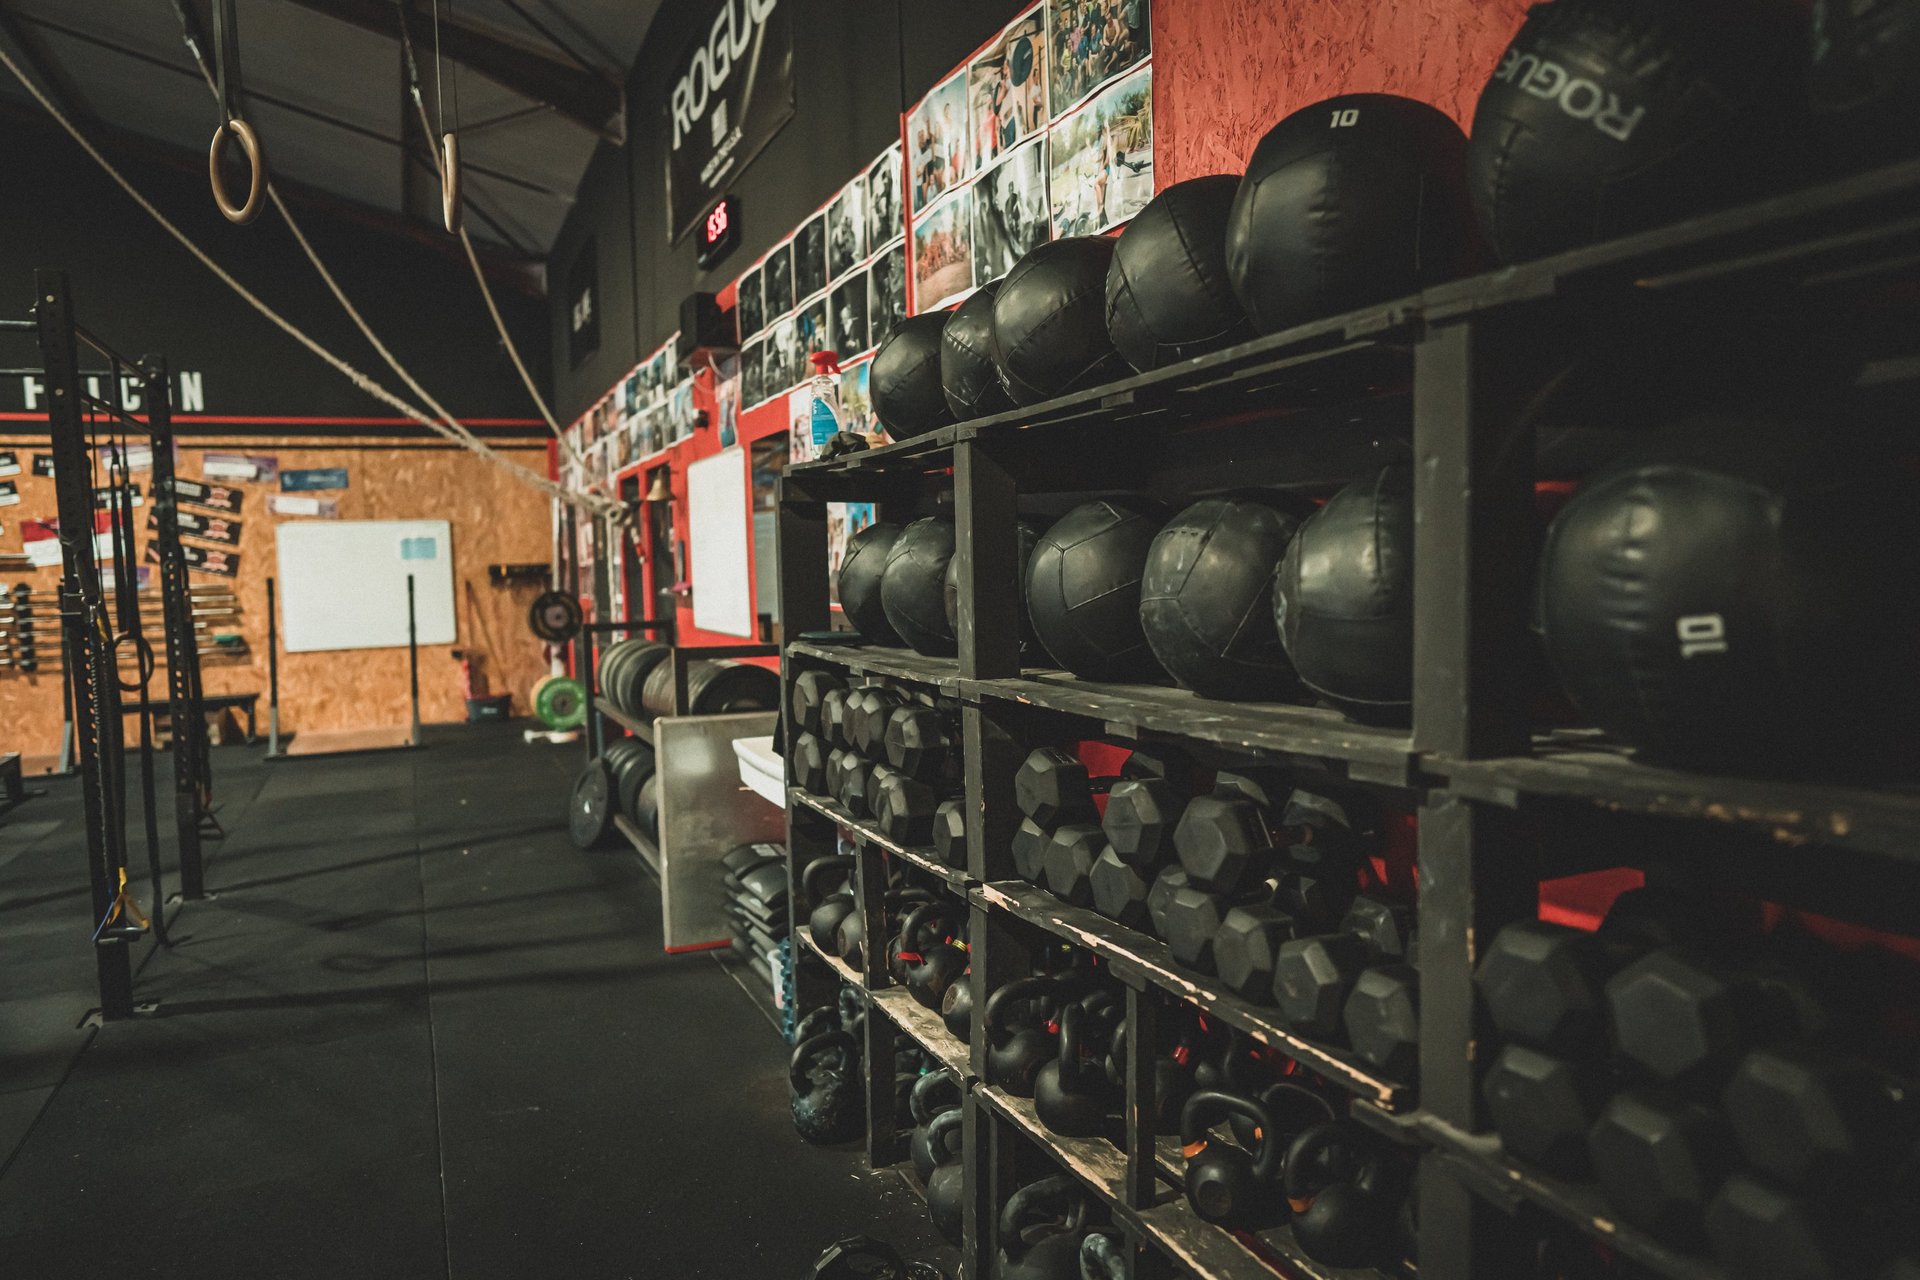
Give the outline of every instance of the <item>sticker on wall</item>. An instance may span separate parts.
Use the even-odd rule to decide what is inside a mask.
[[[226,514],[237,514],[241,509],[245,491],[226,485],[211,485],[204,482],[175,476],[171,488],[178,501]]]
[[[268,511],[273,514],[334,519],[338,518],[338,499],[271,494],[267,498]]]
[[[236,577],[240,561],[240,553],[220,548],[208,548],[189,543],[182,543],[181,548],[186,565],[191,570],[226,577]],[[148,558],[157,560],[158,544],[152,541],[148,545]]]
[[[1026,252],[1050,238],[1050,210],[1047,197],[1046,140],[1036,138],[1004,156],[976,182],[973,200],[974,285],[983,285],[1004,276]]]
[[[126,469],[130,471],[150,470],[154,461],[151,442],[129,442],[125,448]],[[121,451],[118,445],[110,444],[97,448],[100,466],[105,469],[114,466]]]
[[[12,476],[20,474],[22,469],[16,453],[11,451],[0,451],[0,476]]]
[[[239,544],[243,522],[220,516],[212,516],[184,510],[176,510],[175,516],[178,533],[230,546]],[[158,511],[151,511],[146,526],[151,531],[158,528]]]
[[[203,475],[209,478],[260,481],[271,481],[277,477],[279,468],[277,458],[265,456],[208,453],[203,455],[202,464]]]
[[[957,191],[916,219],[912,235],[915,309],[920,312],[938,310],[960,300],[973,288],[973,259],[971,213],[974,190],[970,187]]]
[[[1054,236],[1096,235],[1134,216],[1153,196],[1152,69],[1149,65],[1106,88],[1053,128],[1050,138],[1050,187]]]
[[[53,454],[48,453],[35,453],[32,459],[32,475],[39,477],[51,477],[55,474]]]
[[[432,536],[415,536],[402,538],[399,547],[401,560],[428,562],[438,559],[438,540]]]
[[[0,481],[0,506],[19,504],[21,500],[16,483],[11,481]]]
[[[93,504],[96,510],[102,510],[110,508],[118,502],[117,490],[112,486],[101,486],[93,489]],[[130,491],[130,506],[138,508],[143,505],[142,489],[138,483],[131,483],[127,486]]]
[[[1047,0],[1047,26],[1051,50],[1049,82],[1050,115],[1057,119],[1097,89],[1145,60],[1151,53],[1149,0]]]
[[[344,489],[348,487],[348,472],[346,467],[288,470],[279,474],[280,485],[282,492],[296,492],[316,490]]]

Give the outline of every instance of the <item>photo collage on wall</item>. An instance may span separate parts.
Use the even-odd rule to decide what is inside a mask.
[[[736,312],[741,340],[741,407],[752,408],[778,399],[790,406],[815,370],[809,358],[814,352],[834,351],[842,367],[843,399],[864,382],[851,363],[871,351],[906,313],[904,219],[900,189],[901,153],[897,144],[879,156],[788,238],[741,275],[737,285]]]
[[[594,487],[606,485],[619,473],[693,435],[695,419],[692,376],[669,382],[678,371],[673,355],[678,339],[677,332],[644,360],[567,430],[568,438],[581,456],[585,475],[576,475],[570,463],[562,463],[562,478],[571,485]]]
[[[906,116],[904,141],[911,217],[911,307],[915,313],[950,307],[984,284],[1002,277],[1026,251],[1053,237],[1103,233],[1129,220],[1154,195],[1149,0],[1043,0],[1004,28],[999,36],[925,96]]]

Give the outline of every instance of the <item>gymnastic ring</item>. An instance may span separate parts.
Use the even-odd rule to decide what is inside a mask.
[[[114,656],[115,681],[122,692],[137,692],[147,687],[155,672],[157,663],[153,648],[143,635],[132,632],[119,632],[114,635],[109,647],[110,653]],[[124,641],[133,641],[136,660],[136,669],[139,677],[136,683],[129,684],[118,676],[118,653]]]
[[[236,117],[218,126],[209,148],[209,175],[214,199],[221,213],[232,223],[243,225],[251,222],[258,214],[265,188],[265,163],[257,133],[242,119]],[[220,169],[226,137],[230,130],[238,139],[250,166],[250,184],[245,205],[235,206],[227,195]]]
[[[442,138],[441,190],[443,209],[443,220],[446,230],[451,234],[458,234],[462,223],[463,203],[461,175],[459,165],[459,145],[456,133],[446,132]]]

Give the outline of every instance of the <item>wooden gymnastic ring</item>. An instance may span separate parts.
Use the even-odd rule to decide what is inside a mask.
[[[459,147],[457,135],[447,131],[442,138],[441,190],[443,209],[443,220],[446,230],[451,234],[458,234],[462,223],[463,205],[462,184],[459,162]]]
[[[232,223],[243,225],[251,222],[258,214],[265,188],[265,164],[257,133],[243,120],[236,117],[218,126],[209,148],[209,176],[214,199],[221,213]],[[226,135],[231,131],[238,139],[250,166],[251,176],[246,202],[236,207],[227,195],[220,170]]]

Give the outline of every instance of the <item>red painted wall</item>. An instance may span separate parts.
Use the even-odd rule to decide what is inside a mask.
[[[1356,4],[1339,0],[1287,0],[1283,3],[1249,3],[1245,0],[1161,0],[1152,10],[1156,182],[1161,186],[1198,176],[1242,170],[1258,139],[1287,113],[1329,97],[1348,92],[1388,92],[1423,100],[1448,112],[1466,129],[1479,93],[1528,8],[1527,0],[1389,0],[1385,3]]]

